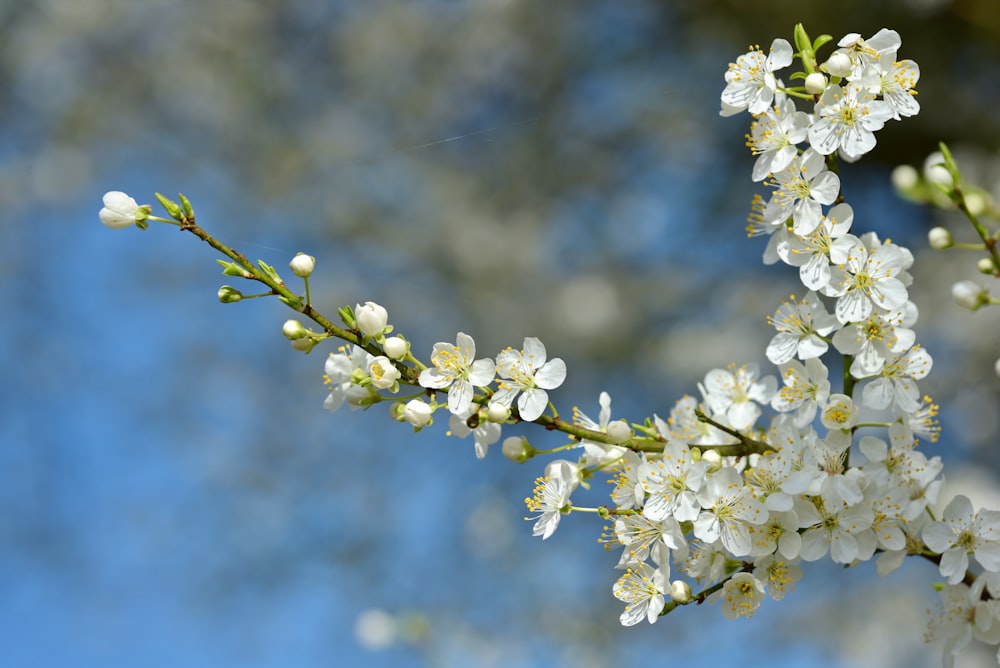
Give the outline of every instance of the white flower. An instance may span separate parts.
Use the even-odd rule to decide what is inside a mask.
[[[853,223],[853,209],[848,203],[841,203],[830,209],[826,216],[822,217],[820,223],[812,232],[805,236],[789,235],[786,241],[778,245],[777,252],[780,258],[789,265],[799,267],[800,280],[810,290],[827,292],[832,276],[831,264],[841,264],[846,260],[848,252],[861,241],[848,233]]]
[[[900,35],[894,30],[884,28],[870,38],[864,40],[859,33],[849,33],[838,42],[839,49],[834,53],[845,55],[850,59],[852,71],[837,75],[852,78],[859,76],[866,66],[872,65],[885,56],[890,60],[894,60],[901,43]]]
[[[860,411],[851,398],[842,394],[832,394],[828,399],[827,403],[820,415],[821,424],[829,430],[849,430],[853,428],[857,421]]]
[[[922,536],[928,548],[941,554],[938,571],[952,584],[962,582],[969,565],[968,554],[972,554],[985,569],[994,572],[1000,571],[1000,511],[984,510],[974,512],[971,501],[963,495],[958,495],[945,507],[940,521],[932,522],[925,527]]]
[[[750,554],[753,545],[749,526],[765,523],[768,518],[768,511],[761,502],[754,498],[751,489],[745,486],[739,472],[731,467],[725,467],[708,477],[707,483],[699,492],[697,496],[703,510],[694,523],[694,536],[706,542],[712,542],[720,538],[723,545],[732,555],[738,557]]]
[[[491,400],[509,408],[517,394],[522,393],[517,402],[520,419],[530,422],[539,418],[545,410],[548,402],[547,390],[555,389],[562,384],[566,376],[566,366],[562,359],[557,358],[547,361],[545,347],[539,339],[532,337],[525,337],[523,344],[523,349],[519,351],[509,348],[499,354],[496,361],[496,370],[502,380]]]
[[[881,92],[884,100],[892,110],[894,119],[899,121],[902,116],[908,117],[916,115],[919,111],[919,104],[915,97],[916,93],[913,89],[919,79],[920,74],[918,65],[912,60],[897,61],[893,58],[881,57],[876,64]]]
[[[608,393],[602,391],[599,396],[600,411],[599,416],[599,421],[595,422],[575,406],[573,410],[573,423],[590,430],[605,433],[615,443],[621,443],[631,438],[631,430],[626,422],[622,420],[610,421],[611,407],[611,399]],[[625,452],[624,448],[602,442],[590,440],[583,438],[578,446],[583,448],[585,452],[584,461],[588,466],[596,466],[601,467],[621,458]]]
[[[1000,643],[1000,610],[995,600],[984,601],[976,590],[964,584],[952,584],[941,590],[942,611],[928,622],[928,630],[926,635],[927,641],[944,640],[943,664],[945,668],[953,668],[956,656],[962,652],[973,638],[994,645]]]
[[[758,371],[756,366],[743,366],[728,369],[714,369],[706,375],[704,384],[698,384],[706,402],[715,415],[724,415],[729,426],[736,430],[749,429],[761,414],[760,404],[768,403],[776,390],[777,384],[774,377],[769,376],[757,381]]]
[[[894,403],[905,412],[915,412],[920,406],[920,393],[915,381],[924,378],[929,372],[932,366],[932,358],[921,346],[915,345],[903,354],[896,355],[884,365],[877,377],[865,386],[862,396],[864,405],[877,410],[885,409]]]
[[[540,513],[535,517],[524,518],[528,520],[536,520],[533,529],[533,536],[541,536],[543,540],[551,536],[558,526],[563,508],[568,505],[571,489],[565,478],[554,478],[550,476],[544,476],[536,479],[532,497],[525,498],[525,503],[530,513]],[[507,450],[505,442],[504,450]]]
[[[824,305],[813,291],[800,301],[796,301],[793,295],[790,301],[783,301],[773,316],[769,316],[768,321],[778,332],[771,340],[766,349],[767,359],[776,365],[780,365],[797,357],[802,360],[820,357],[828,350],[828,344],[821,338],[827,335],[839,325],[835,317],[827,312]]]
[[[375,337],[383,333],[387,325],[388,318],[386,309],[380,305],[374,302],[368,301],[364,305],[358,304],[355,309],[355,319],[359,330],[366,336]]]
[[[143,220],[147,217],[148,213],[144,207],[140,207],[134,199],[125,193],[118,191],[109,191],[103,197],[104,206],[99,213],[99,218],[104,225],[113,229],[123,229]]]
[[[655,569],[647,564],[641,563],[629,568],[613,587],[614,596],[627,604],[619,619],[623,626],[632,626],[645,618],[651,624],[656,621],[665,604],[665,595],[670,589],[668,578],[659,568]]]
[[[722,106],[721,116],[729,116],[746,109],[752,114],[761,114],[770,107],[777,87],[777,81],[773,72],[791,64],[793,52],[790,44],[785,39],[775,39],[771,45],[769,53],[766,57],[758,47],[739,57],[736,63],[731,63],[725,77],[727,85],[721,96]]]
[[[371,379],[372,386],[378,389],[385,389],[398,388],[397,382],[401,375],[399,371],[388,357],[382,356],[372,357],[369,363],[368,372]]]
[[[315,257],[304,254],[300,252],[290,261],[289,266],[295,275],[304,278],[310,276],[315,267]]]
[[[735,574],[723,584],[721,606],[723,615],[729,619],[736,619],[740,617],[751,618],[765,599],[765,590],[763,585],[753,574],[742,572]]]
[[[815,121],[808,129],[809,144],[822,155],[829,155],[840,149],[847,158],[856,158],[870,151],[876,144],[874,132],[882,128],[886,120],[892,118],[894,112],[888,103],[876,100],[873,94],[859,85],[851,84],[844,88],[832,85],[825,90],[816,105]]]
[[[473,386],[484,387],[493,382],[495,375],[495,366],[493,360],[481,359],[473,361],[475,354],[475,343],[471,336],[459,331],[455,344],[439,342],[434,345],[431,357],[434,368],[424,369],[420,374],[418,382],[423,387],[439,389],[448,388],[448,408],[452,414],[462,414],[468,410],[472,402],[474,394]]]
[[[766,586],[773,600],[782,600],[787,593],[794,591],[795,583],[802,578],[803,573],[801,568],[782,559],[778,559],[771,555],[766,555],[754,561],[754,571],[759,574],[764,574]]]
[[[890,355],[904,352],[914,345],[916,333],[911,329],[901,326],[905,318],[904,310],[900,309],[887,313],[874,311],[864,320],[855,324],[847,324],[833,336],[833,343],[837,350],[843,354],[853,356],[850,372],[856,378],[865,378],[880,372]]]
[[[822,216],[821,205],[830,205],[836,200],[840,189],[840,178],[826,168],[824,157],[814,149],[809,148],[801,156],[793,157],[786,168],[773,173],[773,182],[767,183],[777,188],[763,213],[764,221],[771,223],[785,220],[791,216],[793,220],[793,232],[798,235],[808,235],[820,224]]]
[[[796,110],[794,102],[779,95],[778,101],[752,122],[748,142],[753,154],[757,156],[752,172],[752,180],[756,182],[764,180],[768,175],[785,169],[798,154],[796,145],[805,140],[809,121],[808,115],[804,112]]]
[[[834,312],[841,323],[862,321],[870,315],[874,306],[887,310],[894,310],[903,306],[908,297],[905,285],[896,275],[903,273],[908,258],[901,248],[891,243],[880,245],[871,252],[862,242],[854,245],[848,254],[842,269],[833,268],[829,293],[838,298]]]
[[[872,509],[862,503],[851,507],[840,505],[834,513],[826,510],[821,501],[817,498],[820,508],[807,501],[796,502],[796,511],[800,521],[800,527],[806,529],[802,536],[801,558],[807,561],[816,561],[829,552],[834,563],[849,564],[858,557],[858,544],[853,535],[870,527],[873,519]]]
[[[478,406],[470,406],[467,411],[459,414],[452,414],[449,420],[449,433],[459,438],[466,438],[470,433],[474,435],[475,452],[477,459],[482,459],[486,456],[489,446],[500,439],[502,429],[500,424],[484,419]]]
[[[825,403],[830,393],[829,370],[818,358],[811,358],[803,364],[793,359],[780,367],[782,381],[784,385],[772,398],[771,405],[777,412],[794,412],[793,416],[796,426],[804,427],[813,422],[819,404]]]
[[[682,521],[692,521],[697,517],[700,509],[695,493],[702,487],[708,464],[703,460],[694,463],[689,450],[684,442],[670,439],[665,446],[662,457],[644,463],[637,474],[643,490],[649,495],[643,508],[643,515],[654,521],[662,521],[672,516]],[[658,427],[663,422],[656,418]]]
[[[368,369],[373,356],[358,346],[354,346],[349,355],[345,346],[341,347],[337,353],[331,353],[326,360],[325,366],[324,383],[329,386],[330,392],[323,404],[324,408],[330,411],[336,411],[346,400],[353,410],[362,405],[362,400],[369,395],[368,389],[359,383],[368,377]]]
[[[668,550],[680,550],[686,554],[687,546],[683,531],[677,519],[672,517],[660,522],[653,521],[641,515],[630,515],[616,518],[614,526],[615,539],[624,549],[617,565],[618,568],[624,568],[630,565],[646,561],[654,550]],[[663,565],[666,577],[670,575],[668,560],[662,556],[656,561]]]

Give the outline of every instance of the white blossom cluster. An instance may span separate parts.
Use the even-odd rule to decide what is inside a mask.
[[[483,458],[508,424],[535,423],[566,435],[578,458],[551,460],[526,502],[535,535],[547,540],[570,511],[594,511],[608,522],[601,540],[607,550],[621,550],[612,594],[625,604],[621,624],[649,623],[689,602],[718,602],[726,618],[752,617],[765,598],[782,599],[803,575],[801,564],[826,557],[846,567],[875,558],[880,575],[896,570],[907,555],[935,562],[942,577],[942,610],[930,620],[927,637],[944,641],[946,667],[974,639],[1000,647],[1000,511],[976,510],[965,496],[940,501],[943,463],[918,449],[919,441],[938,440],[937,406],[917,388],[933,367],[931,356],[916,342],[917,309],[907,294],[914,257],[907,249],[855,228],[855,214],[841,190],[837,161],[853,162],[876,146],[875,133],[888,122],[916,114],[917,64],[896,58],[902,42],[897,32],[884,28],[870,38],[847,34],[822,64],[815,57],[826,36],[812,42],[798,25],[794,45],[776,38],[767,55],[755,47],[730,66],[721,98],[723,117],[746,111],[753,117],[746,143],[756,157],[750,177],[769,191],[751,204],[749,235],[769,235],[763,262],[796,266],[805,295],[781,303],[767,319],[776,332],[764,352],[778,375],[762,375],[757,365],[734,365],[709,371],[698,386],[699,396],[678,399],[665,419],[655,415],[640,424],[611,419],[611,396],[602,391],[596,421],[574,408],[572,421],[563,420],[548,396],[566,380],[566,365],[532,336],[492,357],[477,358],[474,338],[460,331],[452,342],[435,343],[427,365],[414,356],[409,341],[392,330],[385,307],[370,301],[340,310],[344,330],[311,309],[308,280],[316,259],[300,253],[289,266],[307,285],[304,299],[289,291],[275,269],[260,261],[260,270],[197,227],[188,200],[181,206],[157,195],[173,220],[227,254],[223,274],[259,281],[292,308],[313,318],[324,330],[317,333],[290,319],[281,330],[296,349],[306,352],[331,335],[350,342],[325,360],[326,409],[390,403],[392,417],[419,430],[431,424],[437,410],[448,413],[450,435],[474,438],[476,457]],[[104,224],[116,229],[163,220],[122,192],[110,192],[99,215]],[[595,509],[575,505],[571,496],[599,472],[611,477],[610,503]],[[503,455],[521,463],[542,453],[517,434],[502,441]],[[803,69],[787,78],[803,85],[787,86],[777,75],[797,58]],[[246,297],[237,289],[223,285],[219,300],[229,304]]]

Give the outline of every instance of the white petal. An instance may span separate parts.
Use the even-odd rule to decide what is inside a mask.
[[[535,382],[538,387],[548,390],[557,388],[563,383],[566,377],[567,371],[564,361],[560,358],[555,358],[546,363],[534,374]]]

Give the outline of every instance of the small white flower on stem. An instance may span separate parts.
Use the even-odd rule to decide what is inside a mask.
[[[740,617],[750,618],[757,611],[765,597],[765,589],[763,585],[753,574],[743,572],[734,574],[723,586],[721,604],[722,614],[729,619],[736,619]]]
[[[309,277],[314,270],[316,261],[314,257],[300,252],[290,261],[289,266],[293,273],[297,276],[304,278]]]
[[[459,331],[455,344],[440,341],[434,345],[431,360],[435,367],[424,369],[420,374],[418,383],[423,387],[438,389],[448,388],[448,408],[452,414],[461,414],[468,410],[472,402],[474,394],[474,387],[484,387],[490,385],[495,377],[495,365],[493,360],[487,359],[474,360],[475,352],[475,343],[472,337]]]
[[[613,595],[627,605],[619,620],[623,626],[633,626],[645,618],[651,624],[656,621],[665,604],[665,594],[670,590],[669,575],[665,575],[659,567],[655,569],[646,563],[632,565],[613,587]]]
[[[761,114],[771,106],[778,83],[773,72],[791,64],[793,53],[791,45],[785,39],[775,39],[772,43],[767,57],[758,46],[738,58],[736,63],[731,63],[725,75],[727,85],[721,96],[722,106],[721,116],[730,116],[746,109],[752,114]]]
[[[529,512],[539,514],[534,517],[526,517],[525,520],[535,520],[532,536],[540,536],[544,540],[551,536],[558,527],[563,510],[569,503],[571,490],[565,478],[553,478],[549,476],[544,476],[536,479],[532,497],[528,497],[524,500]]]
[[[547,390],[558,388],[566,379],[566,366],[562,359],[557,358],[546,361],[546,350],[541,341],[533,337],[525,337],[521,351],[508,348],[499,354],[496,361],[496,370],[501,379],[498,389],[492,398],[492,402],[501,404],[509,408],[516,396],[520,419],[529,422],[539,419],[548,404]]]
[[[104,206],[99,213],[99,218],[104,225],[113,229],[123,229],[146,219],[148,215],[146,208],[139,205],[134,199],[123,192],[117,191],[109,191],[103,197]]]
[[[963,495],[958,495],[951,500],[942,513],[941,520],[930,523],[924,529],[922,535],[928,548],[941,554],[939,569],[941,575],[947,578],[950,584],[956,584],[962,581],[969,566],[969,553],[986,569],[993,572],[1000,572],[1000,511],[986,510],[974,511],[971,501]]]
[[[375,337],[383,333],[387,325],[388,316],[385,308],[374,302],[368,301],[364,305],[358,304],[355,309],[355,319],[359,330],[366,336]]]
[[[403,419],[418,430],[430,424],[433,412],[433,408],[421,399],[412,399],[403,407],[402,414]]]

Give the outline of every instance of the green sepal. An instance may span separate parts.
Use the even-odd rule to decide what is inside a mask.
[[[828,34],[823,34],[816,38],[816,39],[813,43],[812,48],[814,52],[818,51],[821,47],[833,40],[832,36]]]
[[[171,218],[178,221],[182,221],[182,214],[180,205],[179,205],[158,192],[154,194],[161,205]]]
[[[283,303],[293,309],[297,311],[302,311],[303,307],[303,301],[298,298],[293,299],[278,295],[278,299]]]
[[[346,326],[350,329],[356,329],[356,321],[352,307],[351,308],[349,305],[338,309],[338,314]]]
[[[284,285],[283,281],[277,271],[273,267],[262,260],[258,260],[258,265],[261,269],[270,279],[279,284]]]

